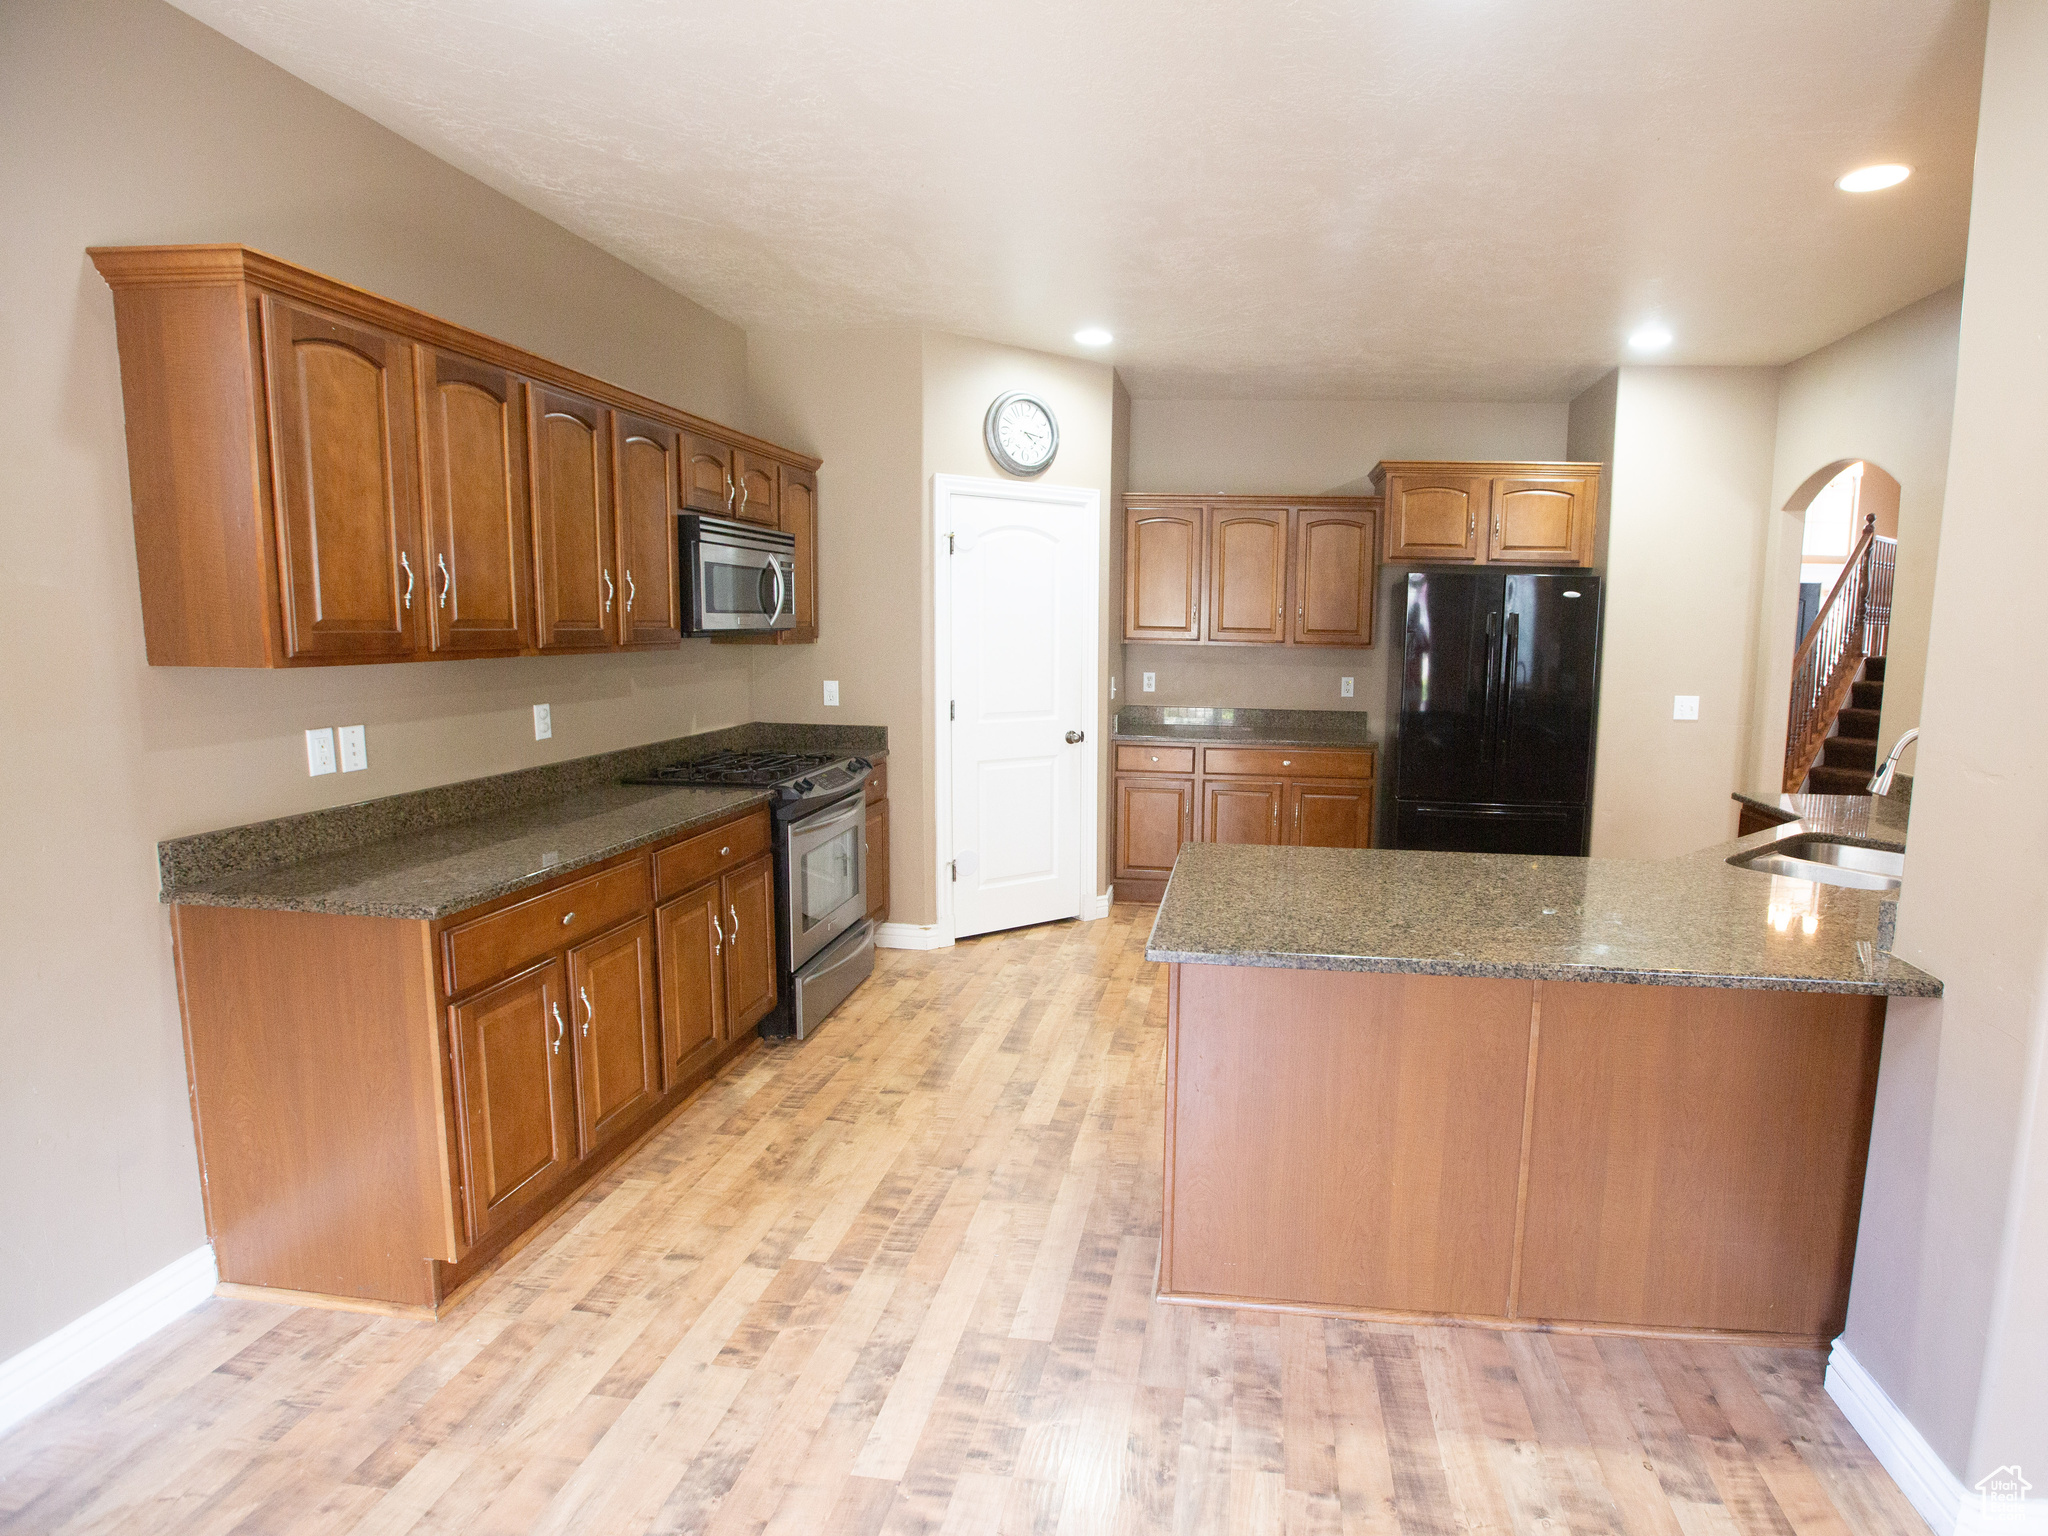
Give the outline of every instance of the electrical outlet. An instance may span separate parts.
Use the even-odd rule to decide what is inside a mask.
[[[1699,719],[1699,709],[1700,701],[1698,696],[1674,695],[1673,720],[1695,721]]]
[[[318,776],[335,773],[337,768],[334,733],[331,728],[310,729],[305,732],[309,776]]]
[[[1156,674],[1148,671],[1142,674],[1142,691],[1149,693],[1156,691]]]
[[[552,734],[551,709],[547,703],[533,705],[534,736],[536,740],[550,739]]]
[[[1340,680],[1340,697],[1349,698],[1354,697],[1354,678],[1350,676],[1342,676]]]
[[[367,770],[366,728],[360,724],[339,728],[340,764],[342,773]]]
[[[826,680],[823,684],[823,701],[826,706],[838,706],[840,702],[839,693],[839,683],[835,680]]]

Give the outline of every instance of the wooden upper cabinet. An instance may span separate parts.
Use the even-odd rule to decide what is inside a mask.
[[[654,536],[655,484],[665,505],[722,515],[797,528],[799,639],[816,636],[816,459],[731,431],[469,330],[238,245],[98,248],[88,253],[114,294],[145,646],[151,665],[286,667],[681,644],[682,595],[668,527]],[[800,506],[784,515],[786,486]]]
[[[561,963],[552,959],[450,1008],[467,1236],[472,1243],[545,1200],[578,1160],[576,1112]]]
[[[568,951],[569,1004],[572,1008],[582,1148],[587,1153],[608,1141],[654,1103],[663,1089],[659,1025],[655,1007],[654,923],[645,916]]]
[[[1286,639],[1289,513],[1285,507],[1269,508],[1211,505],[1207,521],[1207,607],[1203,637],[1212,641],[1276,643]]]
[[[1386,560],[1393,561],[1478,562],[1483,546],[1483,528],[1490,511],[1490,479],[1484,475],[1419,468],[1386,475],[1384,490],[1384,514],[1386,525]]]
[[[612,644],[613,616],[620,596],[614,568],[608,411],[594,402],[565,392],[534,385],[530,390],[533,528],[539,648],[544,651],[603,649]]]
[[[1489,562],[1584,565],[1591,562],[1598,495],[1598,476],[1562,475],[1554,476],[1502,476],[1492,482],[1492,520],[1487,551]]]
[[[772,527],[779,526],[778,503],[778,466],[775,461],[736,448],[732,454],[732,475],[736,493],[730,513],[733,517]]]
[[[434,653],[451,655],[514,654],[532,646],[531,561],[523,387],[512,373],[434,348],[415,347],[425,511],[424,583],[429,642]]]
[[[814,643],[819,637],[817,538],[817,482],[816,473],[787,465],[779,465],[779,521],[781,529],[795,538],[794,610],[796,621],[794,629],[779,633],[776,638],[783,643]]]
[[[1127,496],[1125,507],[1125,639],[1130,640],[1197,640],[1200,636],[1204,512],[1200,502],[1174,506]]]
[[[286,656],[353,661],[399,658],[413,652],[428,594],[421,567],[411,350],[404,340],[268,295],[261,304]]]
[[[1304,507],[1295,513],[1295,604],[1290,640],[1296,644],[1360,647],[1373,643],[1376,590],[1376,518],[1372,510],[1330,507]]]
[[[617,460],[617,505],[618,593],[616,607],[618,643],[632,648],[680,644],[683,622],[679,576],[677,509],[680,462],[680,434],[669,426],[623,413],[613,413],[612,434]]]
[[[682,438],[681,505],[687,510],[729,517],[737,495],[732,472],[733,449],[726,443],[693,433],[685,433]]]
[[[1586,566],[1593,562],[1601,466],[1597,464],[1512,462],[1433,463],[1385,462],[1375,467],[1372,478],[1384,491],[1385,557],[1388,561]]]

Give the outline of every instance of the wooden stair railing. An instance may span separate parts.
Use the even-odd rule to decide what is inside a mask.
[[[1835,724],[1865,658],[1885,656],[1896,560],[1896,541],[1876,535],[1874,514],[1868,514],[1860,537],[1794,657],[1783,783],[1784,793],[1799,793]]]

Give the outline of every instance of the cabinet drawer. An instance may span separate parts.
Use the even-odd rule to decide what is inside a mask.
[[[578,942],[651,907],[646,861],[637,859],[600,874],[553,887],[518,904],[448,930],[445,936],[447,990],[453,996],[505,975],[556,950]]]
[[[660,850],[655,856],[655,887],[658,899],[663,900],[690,888],[768,849],[772,835],[770,813],[764,807],[739,819]]]
[[[1190,747],[1170,747],[1143,745],[1118,745],[1115,767],[1118,772],[1151,772],[1189,774],[1194,771],[1194,749]]]
[[[1353,750],[1208,747],[1204,749],[1203,772],[1208,775],[1256,775],[1270,777],[1351,779],[1372,777],[1374,773],[1374,753],[1368,749]]]
[[[873,772],[866,786],[865,803],[872,805],[886,799],[888,794],[887,779],[887,759],[882,759],[875,762]]]

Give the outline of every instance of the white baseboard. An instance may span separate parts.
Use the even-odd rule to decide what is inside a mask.
[[[885,922],[876,926],[873,940],[878,948],[913,950],[932,950],[951,946],[954,940],[936,925],[923,925]]]
[[[1114,888],[1113,883],[1098,896],[1083,899],[1081,916],[1082,920],[1093,920],[1105,918],[1109,915],[1114,897]]]
[[[5,1431],[212,1296],[218,1278],[214,1256],[210,1243],[175,1261],[5,1362],[0,1362],[0,1431]]]
[[[1962,1482],[1852,1353],[1838,1339],[1832,1347],[1825,1379],[1826,1391],[1937,1536],[2048,1536],[2048,1498],[1989,1502]]]

